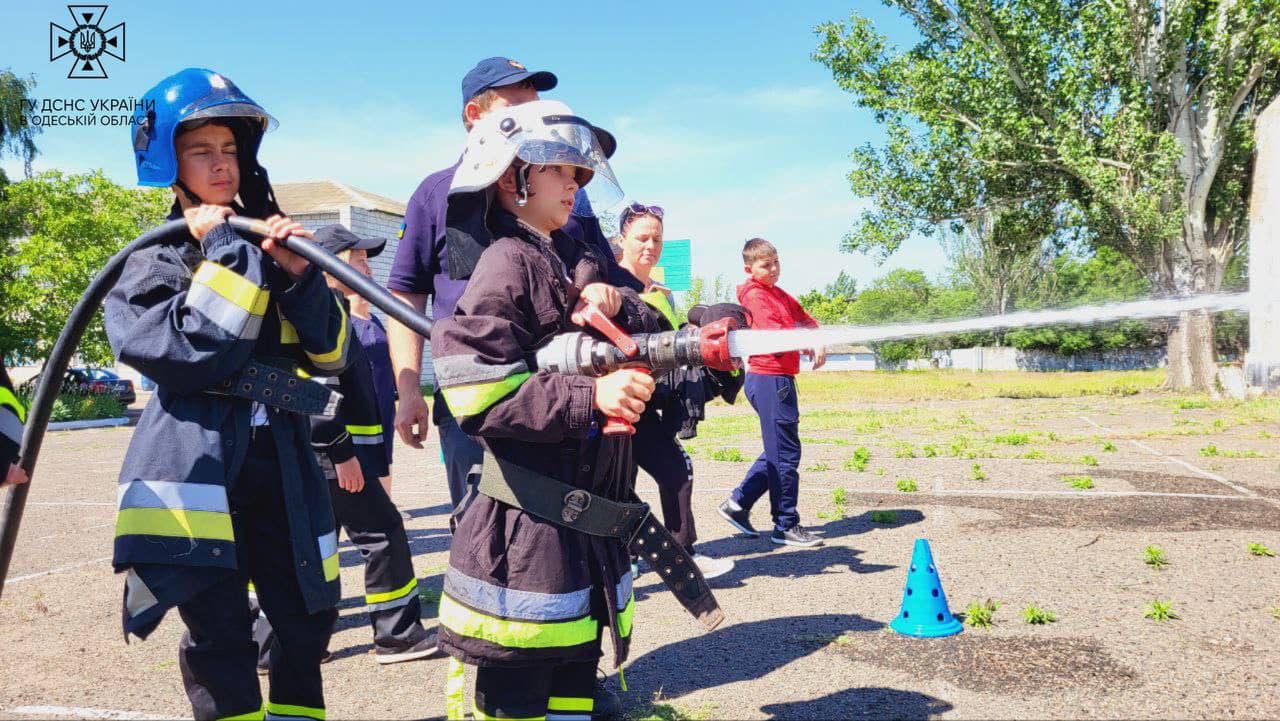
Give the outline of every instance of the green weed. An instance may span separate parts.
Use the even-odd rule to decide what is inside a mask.
[[[870,451],[864,446],[859,446],[854,452],[852,457],[845,461],[844,466],[844,470],[853,470],[859,472],[863,472],[867,469],[871,456]]]
[[[918,489],[918,485],[915,479],[911,478],[904,478],[902,479],[898,479],[896,483],[896,489],[901,492],[916,492]]]
[[[1080,490],[1085,490],[1092,489],[1094,485],[1092,478],[1086,475],[1077,475],[1075,476],[1066,476],[1063,480],[1069,484],[1073,488]]]
[[[818,462],[807,467],[806,470],[812,472],[818,472],[829,471],[830,467],[827,463],[823,462]]]
[[[984,481],[988,479],[987,473],[983,470],[981,465],[977,463],[974,463],[971,468],[971,479],[977,481]]]
[[[1085,455],[1080,458],[1080,462],[1084,465],[1092,467],[1098,466],[1098,461],[1096,457],[1092,455]]]
[[[1116,448],[1115,444],[1110,441],[1103,441],[1102,446],[1102,450],[1105,452],[1116,452],[1117,448]]]
[[[1219,449],[1213,444],[1202,447],[1199,451],[1200,455],[1206,457],[1213,457],[1219,455]]]
[[[968,605],[963,613],[964,623],[975,628],[988,628],[994,625],[994,615],[1001,603],[988,598],[985,602],[973,601]]]
[[[1179,399],[1176,403],[1176,407],[1179,409],[1200,409],[1209,407],[1209,401],[1204,399],[1198,399],[1187,398],[1183,399]]]
[[[1022,454],[1021,458],[1031,460],[1040,460],[1045,458],[1046,454],[1042,451],[1038,449],[1033,449]]]
[[[870,516],[872,522],[883,524],[892,524],[897,522],[898,518],[897,512],[893,510],[872,510]]]
[[[1023,609],[1023,618],[1026,623],[1036,625],[1042,625],[1058,621],[1057,614],[1047,609],[1042,608],[1034,604],[1030,604]]]
[[[1030,437],[1027,433],[1014,432],[995,436],[991,440],[996,443],[1011,445],[1027,445],[1030,441]]]
[[[937,446],[932,444],[928,444],[921,447],[923,457],[933,458],[939,456],[939,451]]]
[[[916,458],[916,453],[914,447],[910,442],[902,441],[895,444],[895,457],[900,458]]]
[[[736,448],[717,448],[710,451],[709,456],[711,460],[729,462],[744,462],[745,458],[740,450]]]
[[[1165,552],[1160,546],[1150,545],[1145,548],[1143,553],[1144,559],[1144,563],[1158,569],[1162,568],[1170,564],[1166,557]]]
[[[1164,601],[1157,599],[1153,599],[1144,609],[1144,617],[1152,620],[1158,623],[1168,620],[1181,618],[1173,608],[1172,601]]]
[[[875,474],[878,476],[882,477],[887,474],[886,473],[886,469],[882,467],[880,467],[876,469]]]

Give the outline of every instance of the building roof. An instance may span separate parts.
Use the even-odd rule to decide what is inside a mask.
[[[284,212],[294,215],[319,212],[334,212],[352,206],[370,210],[376,210],[404,217],[406,210],[406,203],[359,189],[331,179],[321,180],[273,184],[277,200]]]

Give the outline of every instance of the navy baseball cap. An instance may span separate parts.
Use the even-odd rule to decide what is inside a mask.
[[[314,243],[331,253],[335,254],[349,249],[366,250],[368,258],[372,258],[382,252],[387,241],[385,238],[360,238],[340,224],[332,224],[321,227],[314,232]]]
[[[537,91],[541,92],[553,89],[557,85],[558,79],[553,73],[546,71],[530,72],[518,61],[503,57],[491,57],[480,61],[463,78],[462,87],[463,104],[490,88],[506,86],[529,80]]]

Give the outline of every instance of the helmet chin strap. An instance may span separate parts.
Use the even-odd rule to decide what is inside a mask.
[[[516,204],[519,208],[527,206],[529,198],[534,194],[529,192],[528,175],[531,165],[525,164],[517,168],[515,174],[516,189],[517,193]]]
[[[186,197],[189,203],[198,206],[204,204],[203,200],[190,189],[181,179],[175,180],[175,184],[182,192]]]

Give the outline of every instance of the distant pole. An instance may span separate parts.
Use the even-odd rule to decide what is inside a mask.
[[[1257,153],[1250,208],[1249,265],[1250,289],[1250,324],[1249,349],[1246,359],[1246,378],[1249,385],[1273,392],[1280,390],[1280,99],[1271,103],[1258,118],[1256,132]]]

